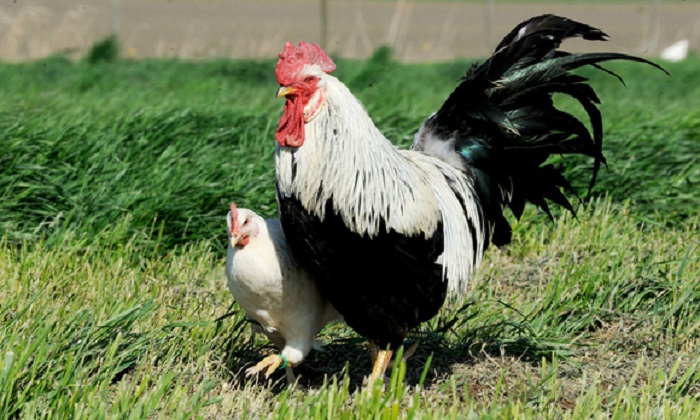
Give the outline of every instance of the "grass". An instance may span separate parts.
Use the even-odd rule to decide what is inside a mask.
[[[414,357],[396,367],[384,391],[360,387],[371,362],[362,340],[342,325],[331,325],[322,333],[328,350],[314,353],[296,370],[304,389],[285,389],[281,373],[268,382],[245,379],[241,371],[272,350],[262,338],[251,336],[243,316],[226,289],[223,268],[225,238],[223,218],[230,200],[268,216],[275,215],[272,142],[282,103],[275,99],[274,62],[220,61],[205,62],[97,60],[75,63],[56,57],[38,62],[0,66],[4,97],[0,105],[0,359],[0,417],[261,417],[391,418],[538,417],[693,417],[700,408],[700,334],[699,183],[700,89],[694,81],[700,65],[698,58],[667,66],[672,78],[640,65],[611,65],[626,79],[627,89],[608,76],[588,72],[602,99],[609,168],[602,171],[593,197],[580,205],[578,219],[559,214],[552,224],[530,208],[515,226],[514,241],[507,252],[490,250],[466,297],[445,306],[438,317],[411,334],[422,343]],[[449,93],[469,62],[434,65],[400,65],[381,52],[366,62],[338,60],[338,74],[363,101],[380,128],[397,144],[408,145],[416,127]],[[588,161],[558,160],[583,194],[587,185]]]

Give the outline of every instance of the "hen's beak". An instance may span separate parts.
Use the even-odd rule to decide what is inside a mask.
[[[229,231],[229,238],[230,246],[233,248],[235,248],[238,244],[240,237],[239,233],[237,232],[234,233],[234,232]]]
[[[283,86],[278,90],[277,95],[278,98],[284,97],[288,95],[292,94],[298,91],[298,89],[294,87],[285,87]]]

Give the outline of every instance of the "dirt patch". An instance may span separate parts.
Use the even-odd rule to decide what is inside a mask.
[[[0,60],[15,61],[40,58],[64,50],[77,57],[83,56],[92,44],[113,32],[118,34],[125,55],[135,58],[156,57],[180,57],[190,59],[221,57],[273,58],[287,41],[306,41],[322,43],[319,2],[314,0],[264,0],[256,1],[206,0],[195,2],[180,0],[103,0],[99,2],[76,2],[72,0],[38,0],[29,4],[19,1],[0,5],[0,34],[5,41],[0,47]],[[500,38],[519,22],[537,14],[554,13],[570,17],[603,29],[611,36],[610,43],[586,46],[586,50],[606,49],[655,57],[665,47],[681,39],[689,39],[691,51],[700,51],[700,3],[687,1],[662,4],[655,9],[651,2],[612,4],[569,4],[563,3],[497,4],[492,10],[480,2],[329,0],[328,38],[325,47],[341,56],[359,58],[366,57],[379,46],[387,44],[394,46],[397,58],[403,61],[434,61],[487,55]],[[579,44],[571,43],[567,49],[576,50]]]

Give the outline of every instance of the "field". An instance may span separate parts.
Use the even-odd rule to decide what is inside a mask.
[[[275,98],[274,61],[111,60],[108,47],[92,59],[73,62],[59,56],[32,63],[0,64],[3,98],[0,104],[0,397],[0,417],[219,418],[225,417],[320,418],[461,418],[480,416],[504,418],[690,418],[700,413],[700,260],[699,255],[700,203],[700,87],[696,81],[700,59],[665,65],[672,77],[638,64],[610,64],[624,77],[627,88],[606,74],[586,72],[602,98],[608,161],[591,196],[578,204],[578,219],[558,213],[552,223],[531,208],[515,226],[514,241],[506,253],[492,248],[465,298],[447,304],[437,317],[410,335],[422,342],[414,357],[396,367],[386,388],[363,389],[361,380],[371,367],[364,341],[340,323],[323,331],[326,352],[315,352],[296,370],[301,387],[288,390],[279,371],[270,382],[245,379],[242,370],[273,350],[261,337],[252,337],[240,311],[225,287],[224,263],[226,239],[224,216],[231,201],[274,218],[273,138],[283,102]],[[421,121],[445,99],[470,61],[435,64],[399,64],[382,49],[368,61],[339,60],[337,73],[363,102],[381,130],[398,145],[405,148]],[[581,194],[585,196],[590,162],[557,158]],[[561,103],[573,112],[581,112],[569,102]]]

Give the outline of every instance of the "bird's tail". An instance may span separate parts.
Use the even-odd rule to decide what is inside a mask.
[[[569,19],[551,15],[542,15],[521,23],[502,40],[491,57],[481,65],[474,65],[440,110],[425,122],[438,137],[454,142],[454,150],[462,157],[482,203],[484,215],[491,225],[490,243],[505,245],[511,240],[511,229],[503,214],[503,207],[509,207],[516,217],[520,217],[526,202],[534,203],[551,217],[548,200],[574,213],[574,208],[561,190],[568,190],[575,194],[569,182],[555,167],[545,163],[551,155],[578,154],[592,157],[594,162],[590,184],[592,188],[601,164],[606,163],[602,151],[603,131],[598,97],[585,78],[570,71],[589,65],[621,79],[618,75],[599,66],[602,61],[625,60],[645,63],[665,71],[657,65],[641,58],[617,53],[568,53],[557,49],[564,38],[579,37],[588,40],[605,40],[607,35],[600,30]],[[566,95],[579,102],[587,114],[591,130],[580,119],[555,107],[552,98],[555,93]]]

